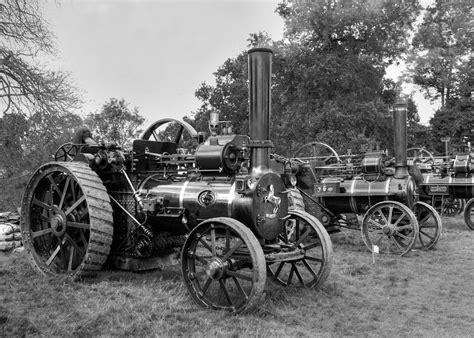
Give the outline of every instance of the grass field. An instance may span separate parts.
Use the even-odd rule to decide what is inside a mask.
[[[434,337],[474,336],[474,232],[467,229],[460,218],[444,218],[442,236],[435,249],[427,251],[414,250],[404,257],[379,255],[372,257],[363,244],[359,232],[345,232],[332,236],[335,256],[333,269],[322,289],[284,289],[267,282],[265,300],[251,313],[236,315],[202,309],[193,303],[183,283],[177,266],[165,270],[137,273],[114,271],[103,271],[95,278],[86,282],[60,281],[40,276],[30,267],[23,253],[0,255],[0,336],[68,336],[72,335],[89,336],[103,335],[134,336],[190,336],[217,335],[250,336],[424,336]]]

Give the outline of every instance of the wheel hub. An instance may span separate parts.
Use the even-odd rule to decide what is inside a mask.
[[[383,233],[388,236],[393,234],[394,230],[392,226],[390,225],[385,225],[382,229]]]
[[[62,237],[65,234],[66,230],[66,218],[65,214],[61,210],[55,209],[53,209],[51,213],[50,220],[51,227],[52,231],[53,234],[58,237]]]
[[[223,276],[225,267],[225,264],[219,258],[215,257],[215,258],[211,259],[207,265],[205,269],[207,276],[215,280],[219,279]]]

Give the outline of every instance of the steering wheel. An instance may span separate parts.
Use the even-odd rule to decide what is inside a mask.
[[[189,123],[172,118],[164,118],[166,119],[161,119],[155,122],[144,131],[140,138],[143,140],[152,140],[162,142],[172,142],[177,144],[179,148],[187,149],[188,151],[195,147],[198,134],[194,128]]]
[[[70,142],[62,145],[57,149],[54,155],[54,160],[57,161],[69,162],[73,161],[78,152],[78,146],[75,144]]]
[[[305,160],[310,158],[314,158],[318,159],[322,161],[326,164],[330,164],[330,160],[336,161],[336,163],[340,163],[341,159],[337,153],[332,147],[325,143],[316,141],[305,144],[298,149],[295,153],[293,157],[304,161]]]
[[[435,161],[432,153],[427,150],[424,148],[412,147],[414,148],[408,148],[407,151],[407,158],[412,159],[414,164],[420,163],[423,164],[430,165],[434,165]]]

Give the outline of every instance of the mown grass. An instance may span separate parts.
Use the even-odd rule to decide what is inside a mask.
[[[474,263],[474,232],[467,229],[460,218],[444,218],[444,227],[441,239],[435,249],[427,251],[414,250],[406,257],[376,255],[374,259],[362,243],[359,232],[345,232],[332,237],[335,257],[332,273],[320,290],[281,288],[268,282],[264,302],[251,313],[236,315],[202,309],[193,303],[182,281],[178,267],[143,273],[133,273],[118,271],[102,271],[97,278],[83,282],[60,280],[40,276],[29,265],[24,254],[9,254],[0,258],[0,336],[38,336],[92,336],[103,335],[126,336],[199,336],[207,335],[256,336],[470,336],[474,331]]]

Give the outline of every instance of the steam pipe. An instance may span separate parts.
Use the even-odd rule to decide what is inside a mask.
[[[273,145],[269,138],[270,130],[271,98],[271,86],[272,58],[273,54],[272,50],[265,48],[255,48],[248,51],[249,87],[249,130],[251,154],[251,172],[254,174],[265,171],[269,168],[269,159],[270,149]]]
[[[407,107],[406,103],[402,98],[395,103],[393,111],[394,142],[395,162],[395,172],[394,177],[398,179],[404,178],[409,175],[407,163]]]

